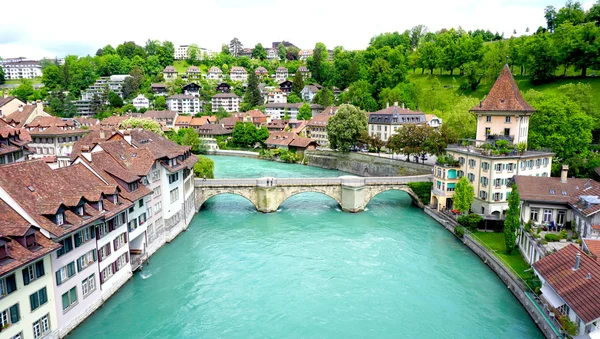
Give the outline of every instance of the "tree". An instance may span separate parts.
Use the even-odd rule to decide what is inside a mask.
[[[234,37],[230,42],[229,44],[229,48],[230,54],[234,57],[238,57],[240,53],[243,49],[243,45],[238,39]]]
[[[504,228],[505,248],[507,254],[511,254],[515,247],[516,236],[516,232],[520,225],[520,199],[518,190],[517,186],[513,183],[512,190],[508,198],[508,209],[506,213],[506,218],[504,222]]]
[[[339,150],[343,152],[348,152],[351,146],[353,146],[360,137],[361,133],[367,130],[368,122],[366,112],[352,105],[345,104],[340,106],[336,114],[329,119],[326,129],[331,148]]]
[[[309,104],[306,103],[300,107],[299,110],[297,117],[298,120],[310,120],[312,117],[312,112],[311,108]]]
[[[264,104],[264,100],[262,96],[258,87],[258,78],[254,72],[250,72],[248,79],[248,84],[244,98],[243,102],[247,105],[248,110]]]
[[[526,49],[528,54],[527,67],[530,71],[531,76],[530,81],[535,84],[543,83],[548,81],[554,77],[557,65],[557,53],[556,48],[547,34],[533,35],[528,41]]]
[[[31,81],[26,79],[22,79],[19,86],[12,90],[12,95],[16,97],[20,100],[24,102],[37,100],[42,98],[39,92],[35,91]]]
[[[195,129],[191,128],[182,128],[177,131],[178,137],[178,144],[185,146],[190,146],[193,153],[198,153],[205,152],[206,148]]]
[[[188,46],[187,53],[187,60],[188,64],[193,65],[195,65],[200,58],[201,58],[199,46],[195,44],[192,44]]]
[[[340,96],[340,101],[346,103],[359,107],[370,112],[373,112],[377,110],[377,103],[372,95],[372,87],[370,83],[366,80],[360,80],[350,85],[350,87]]]
[[[318,91],[315,95],[313,99],[313,103],[315,103],[324,106],[322,107],[327,107],[332,105],[334,100],[334,96],[332,90],[328,88],[322,88],[322,89]]]
[[[295,94],[299,95],[302,90],[304,87],[305,86],[303,77],[299,70],[295,73],[293,80],[292,86],[292,90]]]
[[[410,31],[410,41],[411,49],[412,51],[416,50],[419,46],[424,36],[428,31],[428,30],[427,26],[420,24],[421,25],[414,26]]]
[[[299,103],[303,102],[301,98],[296,93],[290,92],[287,98],[287,102],[290,103]]]
[[[2,67],[0,67],[0,85],[5,83],[5,74]]]
[[[544,16],[546,20],[548,32],[554,32],[554,30],[556,26],[556,17],[557,13],[555,7],[553,6],[547,6],[544,10]]]
[[[369,134],[367,130],[361,132],[360,138],[357,140],[360,142],[365,145],[366,145],[375,150],[375,152],[379,153],[380,151],[386,144],[379,136],[375,135],[372,138]]]
[[[202,156],[198,156],[198,161],[194,166],[194,175],[198,178],[203,178],[214,179],[214,161],[208,157]]]
[[[586,13],[585,21],[594,23],[596,26],[600,26],[600,1],[597,1]]]
[[[167,109],[166,100],[164,96],[157,96],[154,102],[154,108],[157,110],[165,110]]]
[[[263,47],[261,43],[257,43],[252,51],[252,58],[257,59],[262,61],[267,59],[267,54],[265,48]]]
[[[108,94],[108,99],[109,103],[112,108],[119,108],[123,106],[123,101],[121,97],[119,95],[112,91],[111,90]]]
[[[561,25],[566,22],[571,22],[574,26],[584,22],[585,18],[585,13],[582,6],[580,2],[571,0],[567,0],[564,6],[560,9],[556,15],[556,24],[555,28],[557,28]]]
[[[312,57],[307,60],[307,67],[311,70],[312,76],[318,83],[323,83],[324,79],[323,65],[328,59],[328,52],[326,47],[322,42],[318,42],[315,46]]]
[[[141,118],[130,118],[125,120],[121,123],[120,127],[125,128],[141,128],[150,131],[159,135],[164,136],[161,125],[157,122],[153,120]]]
[[[278,51],[278,55],[280,60],[282,61],[285,60],[287,53],[287,51],[283,43],[280,42],[277,47]]]
[[[173,43],[169,41],[164,41],[158,51],[158,54],[161,66],[164,68],[165,67],[173,64],[174,59],[174,55],[175,49]]]
[[[460,178],[455,187],[455,191],[453,196],[454,208],[463,214],[469,211],[474,198],[474,188],[465,176]]]

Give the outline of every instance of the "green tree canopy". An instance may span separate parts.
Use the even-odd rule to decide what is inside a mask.
[[[292,90],[295,94],[299,95],[305,85],[302,75],[298,69],[295,74],[293,80],[292,86]]]
[[[267,58],[267,54],[265,49],[260,42],[258,45],[257,43],[252,51],[252,58],[260,60],[266,60]]]
[[[331,148],[346,152],[359,140],[362,132],[367,130],[368,121],[366,112],[353,105],[344,104],[339,107],[336,114],[329,119],[326,129]]]
[[[298,120],[310,120],[312,117],[312,111],[309,104],[306,103],[300,107],[299,110],[297,117]]]
[[[214,161],[211,159],[207,157],[203,156],[198,156],[198,161],[194,166],[194,175],[198,178],[202,178],[213,179],[214,177]]]
[[[121,127],[126,128],[141,128],[150,131],[159,135],[164,136],[161,125],[157,122],[153,120],[142,118],[130,118],[125,120],[121,123]]]
[[[455,187],[455,190],[453,198],[454,204],[454,208],[462,213],[465,213],[469,211],[474,198],[474,189],[470,182],[467,180],[466,175],[460,178]]]
[[[520,226],[520,198],[517,186],[513,183],[512,190],[508,198],[508,209],[506,213],[506,218],[504,222],[504,230],[505,246],[507,254],[511,254],[516,246],[516,232]]]

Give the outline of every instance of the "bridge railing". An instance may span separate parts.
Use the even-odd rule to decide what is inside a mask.
[[[431,181],[432,175],[420,175],[418,176],[392,177],[365,177],[364,180],[365,184],[375,184],[382,183],[397,184],[401,184],[411,182],[416,182]]]
[[[353,184],[403,184],[411,182],[431,181],[432,175],[421,175],[419,176],[393,177],[366,177],[324,178],[267,178],[239,179],[203,179],[197,178],[195,182],[196,186],[204,186],[208,187],[221,186],[266,186],[289,185],[330,185]],[[269,183],[266,181],[273,181]]]
[[[205,180],[197,178],[195,182],[196,186],[256,186],[260,185],[259,179],[209,179]]]

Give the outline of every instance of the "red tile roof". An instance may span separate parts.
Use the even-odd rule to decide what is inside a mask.
[[[571,244],[562,249],[541,259],[534,264],[534,268],[553,289],[586,324],[594,321],[600,318],[600,263],[599,263],[580,250],[575,245]],[[580,266],[577,271],[572,269],[575,263],[578,252],[581,256]],[[588,273],[592,276],[588,280]]]
[[[472,108],[472,111],[478,112],[495,111],[533,112],[536,110],[524,100],[518,87],[511,73],[508,65],[505,65],[486,98],[477,106]]]
[[[600,260],[600,239],[583,239],[583,241],[591,254],[594,256],[597,261]]]
[[[573,208],[578,210],[585,216],[587,217],[600,211],[600,204],[587,204],[582,201],[581,196],[595,196],[600,197],[600,182],[590,179],[588,179],[583,185],[579,187],[577,192],[573,193],[569,201],[569,205]]]
[[[551,202],[557,202],[568,203],[571,199],[590,179],[567,178],[567,182],[562,183],[560,177],[547,177],[525,176],[515,176],[515,182],[518,187],[518,189],[521,200],[528,201]]]

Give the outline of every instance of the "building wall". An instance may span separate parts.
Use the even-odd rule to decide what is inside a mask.
[[[499,115],[478,115],[477,132],[476,139],[481,141],[486,140],[486,129],[489,128],[489,135],[504,135],[506,127],[510,129],[509,135],[514,137],[514,143],[516,144],[520,142],[527,142],[528,136],[528,132],[529,116],[523,115],[517,115],[513,113],[504,112],[494,113]],[[510,122],[506,122],[507,117],[510,117]],[[489,122],[487,117],[491,120]]]
[[[212,112],[218,112],[219,108],[223,107],[222,108],[226,110],[224,111],[231,112],[238,112],[240,109],[240,99],[235,97],[229,98],[217,98],[213,97],[212,100]]]
[[[57,336],[57,330],[58,326],[55,306],[56,300],[53,283],[51,261],[50,256],[55,254],[53,253],[31,263],[34,263],[40,260],[44,261],[44,276],[40,277],[24,286],[22,271],[26,266],[22,267],[2,277],[15,273],[17,290],[6,296],[0,299],[0,311],[3,311],[18,303],[19,313],[20,317],[19,321],[2,330],[0,337],[5,338],[11,338],[21,332],[23,338],[34,338],[33,331],[33,323],[47,314],[49,315],[50,331],[48,338],[53,338]],[[48,300],[45,304],[32,311],[29,296],[38,291],[45,287]]]

